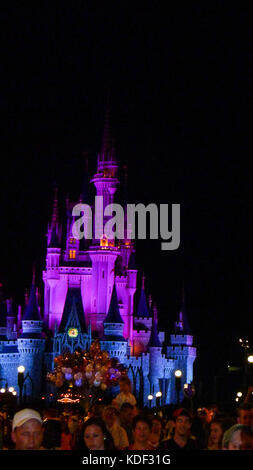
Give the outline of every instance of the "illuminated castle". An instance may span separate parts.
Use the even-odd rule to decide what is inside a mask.
[[[143,274],[141,281],[141,288],[137,288],[137,270],[135,262],[133,240],[125,238],[121,240],[108,240],[105,235],[98,239],[76,239],[72,232],[72,226],[75,219],[72,215],[72,209],[79,202],[86,203],[85,195],[78,201],[72,203],[67,199],[67,207],[65,232],[59,220],[57,194],[56,192],[54,202],[52,219],[48,226],[46,266],[43,272],[44,290],[44,310],[39,308],[34,277],[29,297],[23,313],[14,314],[11,301],[0,301],[0,378],[18,391],[17,374],[17,367],[22,364],[29,375],[26,385],[25,393],[29,397],[37,398],[49,392],[45,374],[53,369],[54,357],[66,350],[73,352],[76,348],[87,349],[94,338],[99,338],[102,349],[107,350],[112,357],[116,357],[128,367],[128,374],[133,384],[133,392],[142,404],[148,404],[148,395],[162,391],[162,403],[175,403],[177,399],[174,372],[179,368],[182,372],[182,385],[193,381],[193,365],[196,355],[196,350],[193,346],[193,338],[190,333],[183,304],[168,345],[165,342],[165,332],[158,332],[158,312],[150,297],[147,301]],[[91,180],[95,187],[97,196],[103,196],[104,207],[114,202],[115,193],[119,184],[117,176],[118,165],[111,135],[109,110],[107,111],[101,150],[98,156],[97,171]]]

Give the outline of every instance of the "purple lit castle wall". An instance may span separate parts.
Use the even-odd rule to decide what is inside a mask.
[[[44,311],[40,313],[34,278],[29,298],[22,315],[19,308],[18,318],[12,313],[10,304],[0,303],[0,377],[7,377],[9,385],[17,386],[16,367],[22,362],[36,386],[27,386],[27,395],[46,393],[45,383],[42,379],[42,369],[52,370],[54,357],[66,349],[73,351],[77,348],[88,348],[94,338],[99,337],[102,349],[108,350],[111,355],[120,359],[128,368],[136,396],[144,404],[148,403],[147,397],[150,393],[163,392],[163,404],[177,401],[174,383],[174,371],[180,368],[183,374],[182,383],[190,383],[193,379],[193,365],[196,355],[196,350],[193,346],[193,338],[189,330],[184,304],[169,344],[165,345],[165,332],[158,332],[158,311],[151,298],[147,299],[145,288],[145,279],[143,274],[140,289],[137,285],[137,277],[138,271],[135,264],[133,241],[126,238],[118,241],[107,240],[102,231],[100,239],[78,240],[73,236],[72,227],[75,219],[72,215],[72,208],[86,196],[75,202],[66,201],[66,216],[65,227],[60,223],[58,207],[58,196],[56,191],[54,197],[53,212],[47,233],[47,251],[45,268],[43,272],[44,290]],[[90,182],[94,184],[97,196],[103,196],[104,209],[106,205],[114,202],[117,189],[120,183],[117,177],[118,166],[110,128],[109,108],[106,114],[104,133],[101,150],[98,156],[97,170]],[[46,342],[42,329],[51,331],[52,340]],[[135,295],[138,297],[137,308],[133,308]],[[100,229],[106,221],[105,217]]]

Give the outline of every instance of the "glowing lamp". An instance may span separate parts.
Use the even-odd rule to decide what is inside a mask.
[[[21,365],[17,368],[17,369],[19,373],[24,373],[25,369],[25,367]]]
[[[253,363],[253,355],[249,355],[247,359],[249,363]]]
[[[182,371],[180,370],[176,370],[174,374],[176,378],[181,378],[182,376]]]
[[[160,391],[156,393],[156,398],[160,398],[162,396],[162,392]]]
[[[9,387],[8,391],[9,389],[9,392],[13,393],[14,391],[14,387]]]

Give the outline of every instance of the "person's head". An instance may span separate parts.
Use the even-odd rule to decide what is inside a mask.
[[[102,413],[103,409],[102,405],[98,403],[94,403],[90,408],[88,412],[89,419],[90,418],[100,418],[102,417]]]
[[[237,412],[238,414],[237,420],[238,424],[241,424],[247,426],[252,426],[253,424],[253,409],[252,404],[244,404],[239,407]]]
[[[130,403],[126,402],[124,403],[123,403],[120,409],[120,420],[122,423],[123,424],[130,426],[132,425],[132,423],[134,416],[134,407]]]
[[[152,426],[152,433],[157,434],[161,434],[163,429],[163,423],[162,419],[158,416],[153,416],[151,420]]]
[[[124,376],[120,378],[119,383],[120,388],[120,392],[127,393],[131,393],[132,387],[131,380],[126,376]]]
[[[108,406],[104,409],[103,414],[103,421],[110,427],[114,424],[117,419],[118,415],[119,414],[117,409],[115,407],[111,406]]]
[[[83,437],[85,448],[92,450],[106,450],[113,449],[113,442],[112,438],[105,425],[103,421],[97,418],[91,418],[85,422],[83,430]]]
[[[198,408],[197,413],[199,419],[200,419],[203,424],[208,423],[209,417],[207,408]]]
[[[249,426],[245,426],[240,424],[236,424],[227,430],[224,434],[222,442],[222,446],[223,450],[253,450],[253,431]]]
[[[78,416],[74,415],[70,415],[72,416],[69,416],[68,421],[68,428],[71,434],[74,434],[78,427],[79,423],[79,421]]]
[[[181,408],[174,414],[175,428],[175,435],[177,435],[181,437],[185,437],[189,436],[192,424],[192,418],[190,413],[187,409]]]
[[[36,410],[26,408],[26,409],[21,410],[14,415],[12,425],[12,431],[11,436],[13,441],[15,445],[16,450],[38,450],[40,447],[43,439],[43,435],[42,420],[40,415]]]
[[[210,446],[218,447],[221,448],[222,444],[222,440],[225,429],[225,425],[223,421],[220,419],[214,419],[210,424],[210,441],[209,439]]]
[[[150,420],[147,416],[143,415],[138,415],[134,417],[132,425],[133,431],[134,442],[141,443],[139,444],[145,445],[148,441],[151,433],[152,425]]]

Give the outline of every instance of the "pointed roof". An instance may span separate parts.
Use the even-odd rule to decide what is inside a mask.
[[[26,306],[22,319],[23,320],[28,321],[26,320],[37,321],[42,321],[39,311],[37,301],[36,291],[35,278],[35,271],[33,274],[33,279],[29,298],[28,303]]]
[[[156,319],[154,317],[152,324],[151,332],[149,341],[148,346],[149,347],[162,347],[158,334],[157,323]]]
[[[56,226],[53,226],[50,238],[50,241],[48,247],[51,248],[60,248],[60,245],[59,238],[58,238]]]
[[[120,314],[120,312],[118,304],[118,300],[117,295],[115,282],[114,284],[109,308],[108,313],[104,321],[104,323],[119,323],[123,324],[124,322]]]
[[[88,154],[87,152],[83,152],[83,154],[85,162],[85,166],[83,178],[82,182],[81,193],[81,202],[85,203],[90,205],[91,203],[90,185],[89,170],[89,165]]]
[[[143,273],[142,280],[142,286],[139,301],[137,311],[137,316],[140,317],[150,317],[150,312],[148,307],[146,295],[145,290],[145,286],[144,281],[145,283],[145,277]]]
[[[153,318],[152,325],[148,347],[162,347],[161,343],[159,338],[157,325],[158,323],[158,317],[156,304],[154,304],[153,311]]]
[[[6,300],[5,302],[2,298],[0,301],[0,327],[6,327],[6,323],[7,309]]]
[[[185,334],[191,334],[190,325],[189,327],[188,317],[186,312],[185,303],[185,292],[183,287],[182,291],[182,295],[181,306],[179,313],[179,321],[175,323],[175,329],[177,332],[181,332]]]
[[[126,269],[131,270],[137,270],[136,262],[134,253],[133,251],[130,255],[128,263],[128,268]]]
[[[112,134],[111,121],[111,113],[110,96],[110,92],[108,92],[106,109],[105,116],[104,124],[104,128],[101,147],[100,152],[98,155],[98,169],[104,166],[108,166],[106,163],[112,164],[113,166],[117,165],[116,158],[115,146],[114,141]]]
[[[58,197],[58,188],[56,187],[54,191],[54,197],[53,210],[49,237],[48,246],[50,248],[58,248],[60,247],[60,243],[58,235],[59,234],[59,230],[58,226],[59,222],[59,218]]]
[[[80,325],[81,331],[83,333],[87,333],[85,321],[85,317],[82,300],[81,292],[80,287],[69,287],[68,289],[61,321],[59,328],[59,333],[65,333],[67,328],[69,324],[72,319]],[[72,326],[74,325],[69,325]]]

